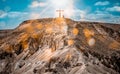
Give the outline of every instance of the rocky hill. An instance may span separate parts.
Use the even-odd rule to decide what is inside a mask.
[[[16,28],[12,30],[1,30],[0,33],[0,74],[119,74],[120,72],[120,24],[101,23],[97,22],[86,22],[74,21],[70,19],[66,18],[44,18],[46,19],[27,20],[22,23]]]

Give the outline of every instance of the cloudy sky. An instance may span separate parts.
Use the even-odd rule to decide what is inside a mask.
[[[58,16],[58,12],[57,14],[56,10],[60,9],[64,10],[64,15],[65,17],[73,19],[79,21],[77,20],[84,21],[94,21],[98,22],[115,23],[119,23],[120,25],[120,0],[0,0],[0,29],[11,29],[17,27],[22,21],[30,19],[46,18],[51,17],[56,17]]]

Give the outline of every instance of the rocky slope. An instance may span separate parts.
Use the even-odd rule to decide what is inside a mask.
[[[74,21],[70,19],[64,18],[48,18],[44,19],[28,20],[22,23],[16,28],[15,29],[6,31],[7,30],[1,31],[0,32],[0,74],[119,74],[120,72],[120,25],[118,24],[101,23],[93,22],[84,22]]]

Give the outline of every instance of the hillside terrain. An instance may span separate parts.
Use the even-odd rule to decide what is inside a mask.
[[[88,22],[76,21],[66,18],[46,18],[42,19],[28,20],[22,23],[17,27],[15,29],[9,30],[0,30],[0,74],[119,74],[120,72],[120,24],[101,23],[99,22]]]

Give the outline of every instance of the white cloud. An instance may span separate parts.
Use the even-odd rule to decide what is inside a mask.
[[[30,15],[30,19],[39,19],[40,18],[40,14],[38,13],[31,13]]]
[[[33,1],[31,5],[30,6],[31,8],[42,7],[46,6],[48,4],[44,2]]]
[[[115,23],[120,24],[120,20],[119,22],[120,18],[120,16],[116,16],[109,13],[105,11],[97,11],[96,13],[92,13],[86,14],[85,20],[88,21],[94,22],[98,22],[111,23]]]
[[[0,18],[4,18],[7,14],[5,11],[1,10],[0,11]]]
[[[10,19],[11,18],[22,17],[22,16],[25,17],[25,15],[29,14],[26,12],[8,12],[7,15]]]
[[[68,4],[68,6],[63,10],[65,10],[64,13],[65,17],[68,17],[69,18],[74,15],[74,8],[72,0],[70,4]]]
[[[5,14],[1,14],[0,17],[1,18],[3,18],[7,16],[7,13],[3,13]]]
[[[27,12],[4,12],[0,11],[0,18],[2,19],[3,18],[7,18],[5,17],[10,18],[18,18],[25,17],[26,16],[27,18],[28,14]]]
[[[120,12],[120,6],[114,6],[110,8],[105,9],[108,11],[115,11]]]
[[[87,12],[85,10],[75,9],[74,8],[74,12],[73,19],[78,20],[83,20],[81,21],[85,20],[85,17]]]
[[[80,11],[80,14],[81,20],[84,20],[86,13],[85,11]]]
[[[104,2],[98,1],[100,2],[96,2],[95,5],[98,6],[102,6],[109,5],[111,3],[108,1],[102,1]]]

